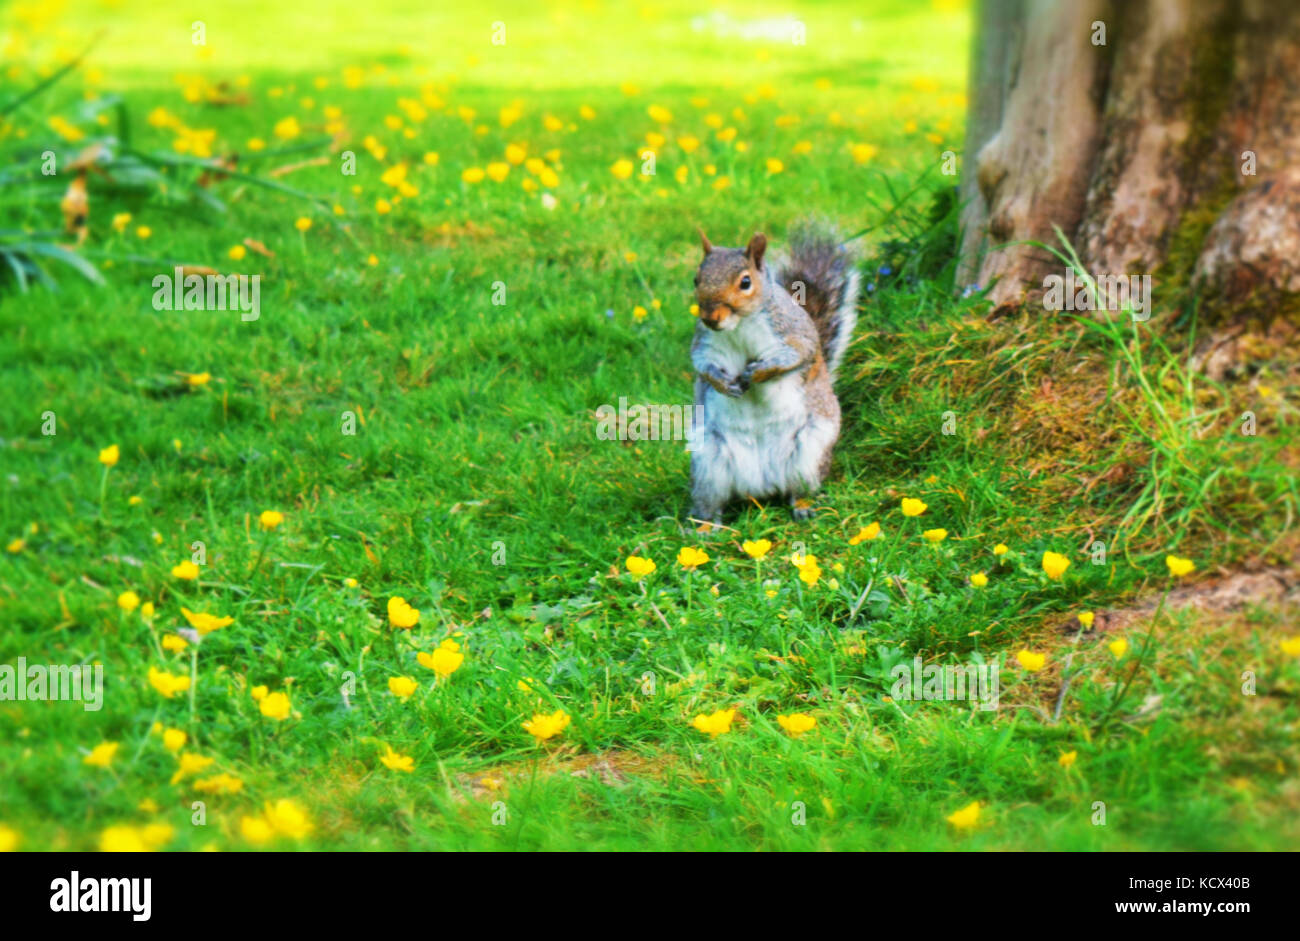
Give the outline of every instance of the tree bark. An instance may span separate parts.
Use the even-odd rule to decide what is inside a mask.
[[[1037,247],[1009,243],[1032,240],[1060,246],[1054,229],[1060,228],[1092,275],[1151,274],[1157,295],[1170,288],[1195,287],[1211,319],[1295,312],[1300,289],[1300,4],[1283,0],[985,0],[981,7],[971,66],[961,266],[962,283],[988,287],[995,310],[1036,301],[1046,274],[1063,272],[1061,262]]]

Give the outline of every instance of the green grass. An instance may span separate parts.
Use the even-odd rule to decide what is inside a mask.
[[[314,7],[310,15],[230,2],[208,24],[209,57],[143,5],[71,4],[47,23],[16,6],[0,14],[1,102],[14,99],[110,24],[84,65],[0,124],[2,230],[58,231],[67,176],[38,178],[38,154],[53,146],[63,166],[96,135],[122,135],[166,186],[89,176],[89,233],[81,250],[108,282],[97,287],[51,258],[40,262],[58,289],[0,282],[0,537],[25,541],[0,564],[0,662],[104,663],[108,698],[99,713],[68,703],[0,703],[0,820],[30,848],[94,848],[108,826],[168,823],[168,849],[247,848],[240,821],[283,797],[299,802],[315,826],[301,848],[578,849],[1060,849],[1279,848],[1295,845],[1297,664],[1278,653],[1287,613],[1262,607],[1230,619],[1166,612],[1148,645],[1145,622],[1118,663],[1100,635],[1081,637],[1060,722],[1050,719],[1079,614],[1166,587],[1165,552],[1194,557],[1199,570],[1289,558],[1295,491],[1294,385],[1283,353],[1265,353],[1250,384],[1213,385],[1187,369],[1193,311],[1168,306],[1135,333],[1041,312],[988,322],[978,297],[954,298],[955,209],[939,155],[960,148],[969,13],[940,4],[819,4],[806,10],[807,47],[693,31],[691,5],[511,7],[505,47],[489,45],[491,24],[402,4]],[[783,506],[737,508],[724,537],[707,540],[686,528],[688,458],[679,441],[599,441],[594,413],[601,404],[689,402],[690,287],[700,224],[716,243],[736,244],[761,228],[776,242],[809,210],[861,232],[870,292],[840,388],[846,427],[817,521],[796,526]],[[889,667],[918,653],[931,662],[1000,662],[1001,709],[889,701]],[[154,311],[150,280],[177,262],[262,275],[261,314]],[[193,692],[164,700],[146,681],[150,666],[189,674],[191,654],[160,652],[157,639],[183,625],[180,607],[235,617],[201,644]],[[213,129],[213,155],[239,151],[242,177],[200,186],[200,171],[147,116],[161,106],[191,129]],[[245,782],[240,794],[198,796],[150,727],[186,730],[187,748]],[[499,160],[515,142],[557,173],[553,210],[520,184],[537,176],[515,165],[504,182],[462,183],[461,170]],[[616,160],[638,160],[647,132],[665,133],[654,178],[614,176]],[[454,634],[464,665],[443,683],[415,659]],[[379,215],[383,170],[403,161],[418,193]],[[564,734],[539,747],[520,723],[561,707],[573,717]],[[289,690],[295,715],[281,724],[261,716],[250,690]],[[695,715],[736,707],[733,730],[712,740],[690,726]],[[396,594],[422,611],[415,631],[393,631],[385,608]],[[800,549],[817,555],[823,576],[810,588],[788,561]],[[817,717],[817,728],[795,740],[774,718],[797,710]],[[682,545],[704,546],[712,560],[692,576],[673,561]],[[197,582],[170,575],[199,540],[207,555]],[[982,826],[959,834],[944,817],[978,799]],[[84,753],[103,740],[122,744],[108,770],[83,765]],[[128,589],[157,606],[152,626],[115,602]],[[628,554],[652,557],[658,571],[640,582],[623,569]],[[414,759],[410,775],[380,765],[384,744]],[[1039,564],[1048,549],[1073,561],[1058,583]],[[739,542],[765,536],[776,548],[758,565]],[[47,120],[58,114],[88,135],[61,142]],[[1235,418],[1248,406],[1260,413],[1259,435],[1242,436]],[[420,681],[409,702],[388,693],[394,675]],[[1050,656],[1037,674],[1015,665],[1024,648]],[[850,547],[848,537],[877,520],[882,538]],[[273,126],[292,115],[302,134],[278,143]],[[122,458],[105,476],[96,454],[115,442]],[[904,495],[929,504],[919,520],[898,513]],[[247,104],[204,104],[217,83]],[[1240,695],[1242,669],[1258,672],[1260,696]],[[783,16],[787,8],[744,7],[735,19]],[[228,258],[246,237],[275,252]],[[270,171],[319,156],[328,162],[271,178]],[[414,123],[397,100],[425,101],[426,118]],[[272,533],[257,526],[267,508],[287,515]],[[339,173],[341,150],[357,154],[357,176]],[[1106,564],[1092,564],[1090,538],[1106,542]],[[203,797],[208,820],[192,826],[191,801]],[[919,533],[935,526],[950,534],[934,548]],[[651,104],[673,112],[666,128],[646,114]],[[316,143],[340,120],[335,150]],[[737,136],[719,141],[711,113]]]

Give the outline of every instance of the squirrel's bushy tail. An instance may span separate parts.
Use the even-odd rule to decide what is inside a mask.
[[[781,284],[804,308],[815,324],[832,381],[851,340],[856,322],[860,280],[853,255],[841,242],[836,227],[826,222],[814,219],[801,222],[791,232],[786,250],[779,261],[776,273]]]

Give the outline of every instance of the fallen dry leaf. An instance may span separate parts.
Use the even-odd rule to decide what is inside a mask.
[[[274,169],[269,172],[269,176],[276,178],[280,177],[304,168],[316,166],[326,166],[330,164],[330,158],[324,156],[290,164]]]
[[[88,197],[85,178],[86,172],[82,168],[69,184],[68,188],[60,204],[65,220],[66,231],[76,233],[76,244],[81,244],[87,236],[88,204]]]

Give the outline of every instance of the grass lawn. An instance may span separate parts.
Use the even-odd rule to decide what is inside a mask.
[[[69,1],[0,7],[0,103],[17,99],[104,33],[77,68],[0,119],[0,243],[74,244],[63,211],[82,151],[109,138],[85,175],[86,233],[77,253],[103,277],[96,285],[58,257],[38,256],[56,287],[0,276],[0,663],[103,664],[103,709],[66,702],[0,701],[0,844],[23,848],[582,849],[1283,849],[1300,839],[1294,609],[1259,603],[1225,615],[1172,606],[1108,631],[1108,614],[1172,586],[1166,555],[1193,559],[1192,586],[1223,570],[1290,562],[1296,550],[1295,353],[1261,348],[1248,378],[1223,386],[1188,369],[1195,308],[1166,297],[1145,325],[1041,312],[989,321],[977,292],[954,291],[955,183],[943,155],[961,152],[970,12],[961,2],[814,3],[796,11],[808,42],[792,43],[788,5],[505,3],[478,16],[418,3],[216,4],[196,46],[190,16],[153,3]],[[734,508],[723,536],[698,536],[688,521],[688,455],[681,440],[602,441],[595,412],[606,403],[689,404],[695,225],[729,246],[762,229],[778,247],[791,224],[811,211],[859,234],[867,293],[856,342],[838,383],[846,424],[816,521],[796,525],[783,504]],[[178,266],[261,276],[258,319],[220,310],[155,310],[153,279]],[[999,708],[896,696],[893,669],[923,662],[999,667]],[[187,642],[183,609],[234,620]],[[393,596],[420,612],[411,629],[390,623]],[[561,710],[570,722],[546,740],[534,732]],[[693,571],[676,561],[684,545],[710,556]],[[1045,551],[1071,562],[1056,579],[1043,570]],[[629,555],[656,563],[648,576],[628,572]],[[802,735],[786,729],[791,714],[816,719]],[[772,546],[757,560],[741,544],[763,538]]]

